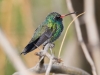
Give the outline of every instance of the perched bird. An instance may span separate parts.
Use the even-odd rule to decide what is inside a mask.
[[[75,12],[64,15],[60,15],[60,14],[56,12],[53,12],[49,14],[41,25],[39,25],[35,31],[33,36],[31,40],[30,41],[21,54],[25,54],[24,55],[34,50],[42,44],[51,43],[55,41],[57,38],[58,40],[58,38],[63,30],[64,26],[63,28],[63,22],[62,24],[63,17],[64,17],[71,14],[75,14]]]

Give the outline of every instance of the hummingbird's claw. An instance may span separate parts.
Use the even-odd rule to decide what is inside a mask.
[[[52,48],[56,45],[54,43],[50,43],[50,48]]]

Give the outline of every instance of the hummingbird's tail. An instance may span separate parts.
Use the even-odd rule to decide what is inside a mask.
[[[23,51],[22,53],[21,51],[21,54],[25,54],[24,55],[32,51],[33,49],[34,51],[37,47],[33,45],[35,44],[30,43],[32,44],[28,44]]]
[[[28,53],[36,49],[38,47],[34,46],[33,48],[33,44],[28,44],[23,51],[23,52],[20,53],[26,55]]]
[[[34,50],[39,46],[35,45],[39,38],[38,39],[34,41],[29,43],[24,49],[22,53],[21,51],[21,54],[25,54],[24,55]]]

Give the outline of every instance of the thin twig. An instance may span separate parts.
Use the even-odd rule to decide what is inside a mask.
[[[91,66],[93,75],[96,75],[96,72],[94,63],[91,57],[85,44],[83,40],[81,31],[80,24],[78,19],[75,20],[75,25],[77,36],[83,51],[85,56],[87,60]],[[72,5],[71,0],[65,0],[67,1],[67,5],[70,12],[74,11]],[[75,18],[77,16],[73,14],[72,17],[73,18]]]
[[[37,53],[36,55],[40,56],[40,60],[39,61],[36,65],[37,68],[38,66],[41,67],[40,63],[41,64],[42,63],[42,65],[45,63],[40,62],[42,61],[47,53],[48,50],[50,46],[50,43],[49,43],[45,45],[44,49]]]
[[[48,67],[46,71],[46,74],[44,75],[49,75],[50,73],[51,68],[53,63],[53,60],[54,56],[51,56],[50,61]]]
[[[36,65],[36,67],[38,67],[40,63],[44,58],[44,56],[42,56],[39,61]]]

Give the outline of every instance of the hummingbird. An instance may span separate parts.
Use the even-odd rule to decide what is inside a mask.
[[[22,52],[21,53],[21,54],[25,54],[24,55],[34,50],[40,46],[40,45],[48,43],[52,43],[56,40],[58,39],[62,32],[64,28],[63,23],[64,22],[62,22],[64,17],[72,14],[75,14],[76,12],[71,13],[64,15],[60,15],[60,14],[56,12],[51,12],[53,13],[50,13],[42,23],[38,26],[33,35],[30,41],[26,46]]]

